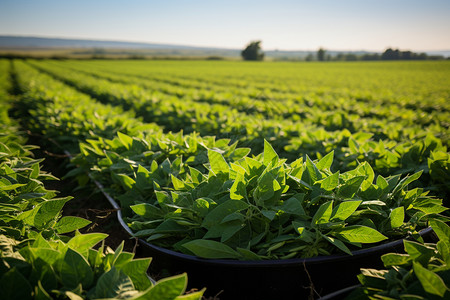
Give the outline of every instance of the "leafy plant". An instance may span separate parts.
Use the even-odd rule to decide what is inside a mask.
[[[143,138],[132,137],[119,132],[115,139],[105,139],[89,140],[85,143],[80,143],[80,153],[71,161],[77,168],[68,173],[67,177],[75,176],[82,185],[89,181],[88,175],[106,186],[106,191],[119,199],[125,215],[132,213],[128,207],[138,201],[147,201],[151,199],[155,200],[154,186],[168,186],[171,182],[171,176],[182,176],[193,168],[201,173],[205,173],[206,169],[203,165],[208,162],[207,149],[215,149],[221,152],[228,161],[239,160],[251,151],[247,148],[237,148],[237,143],[231,144],[229,139],[215,139],[215,137],[200,137],[196,134],[184,135],[180,132],[176,134],[170,134],[153,135]]]
[[[201,299],[204,289],[182,297],[186,290],[188,275],[184,274],[163,279],[153,284],[146,273],[152,258],[134,259],[134,253],[123,252],[123,243],[114,251],[103,245],[97,250],[92,247],[103,240],[107,235],[100,233],[92,233],[90,234],[77,234],[65,243],[61,241],[50,241],[45,239],[39,234],[34,242],[25,246],[3,235],[0,235],[0,292],[3,299],[70,299],[74,300],[85,299],[187,299]]]
[[[103,245],[98,249],[93,249],[94,245],[105,239],[106,234],[96,233],[82,235],[77,232],[73,238],[61,235],[82,228],[91,222],[87,220],[69,216],[61,217],[61,209],[71,197],[55,198],[56,192],[46,190],[41,180],[57,179],[51,175],[41,171],[41,160],[33,159],[31,150],[36,146],[21,145],[25,140],[9,129],[0,136],[0,296],[4,299],[110,299],[201,299],[204,290],[184,295],[187,284],[187,275],[183,274],[163,279],[154,284],[146,274],[151,258],[134,259],[134,254],[123,251],[123,243],[114,251]]]
[[[208,150],[209,172],[205,175],[193,169],[182,178],[171,176],[171,187],[155,186],[156,202],[140,203],[130,206],[137,216],[128,219],[129,226],[136,232],[136,236],[143,237],[155,244],[202,257],[210,258],[266,259],[308,257],[340,251],[351,254],[351,249],[356,249],[365,244],[376,243],[391,238],[397,238],[415,234],[417,229],[426,227],[427,220],[446,210],[441,200],[430,197],[419,188],[408,191],[407,186],[421,176],[420,172],[404,178],[397,176],[385,178],[378,176],[375,181],[374,172],[368,163],[362,163],[352,170],[341,174],[330,170],[333,160],[333,152],[317,161],[299,159],[290,164],[279,157],[266,140],[263,153],[253,158],[247,157],[229,164],[218,151]]]
[[[37,234],[42,233],[45,237],[50,238],[54,237],[58,234],[70,232],[88,225],[90,222],[84,219],[76,217],[68,216],[61,218],[61,210],[65,203],[71,199],[71,197],[55,198],[56,192],[46,190],[41,180],[56,180],[54,176],[41,171],[40,160],[32,159],[30,150],[35,146],[23,146],[15,142],[9,142],[4,139],[5,144],[0,141],[0,233],[19,240],[30,238],[35,238]]]
[[[358,278],[363,286],[349,295],[346,299],[426,299],[446,299],[450,297],[450,227],[443,222],[437,220],[433,220],[429,222],[440,240],[435,244],[426,244],[404,240],[404,247],[406,254],[391,253],[383,255],[381,258],[387,270],[362,269]]]

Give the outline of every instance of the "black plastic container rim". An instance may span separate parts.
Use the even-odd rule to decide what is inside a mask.
[[[318,300],[327,300],[340,299],[344,296],[356,289],[362,286],[360,285],[362,284],[358,284],[356,285],[347,287],[342,289],[326,295],[322,297],[318,298]]]
[[[151,244],[142,239],[138,239],[139,242],[154,251],[186,261],[194,262],[199,264],[218,265],[242,267],[249,267],[290,266],[302,264],[315,264],[341,261],[365,256],[388,249],[401,246],[403,243],[403,239],[392,241],[387,243],[364,249],[352,251],[352,255],[335,254],[335,255],[320,256],[309,258],[298,258],[269,260],[242,260],[220,259],[209,259],[201,258],[191,255],[178,252]],[[117,212],[117,217],[120,224],[123,228],[130,236],[134,237],[134,233],[123,220],[120,206],[117,203],[104,189],[103,185],[94,179],[94,182]],[[429,227],[419,231],[419,235],[425,235],[431,232],[433,228]]]
[[[185,260],[187,260],[201,264],[205,264],[224,265],[246,267],[244,266],[254,267],[283,266],[305,264],[309,265],[330,262],[336,262],[365,256],[388,249],[401,246],[403,243],[403,239],[397,240],[383,244],[368,248],[354,251],[352,251],[352,255],[340,255],[338,254],[334,255],[320,256],[309,258],[294,258],[288,259],[266,260],[241,260],[219,259],[206,259],[174,251],[151,244],[144,240],[139,239],[140,243],[158,252]],[[419,231],[420,235],[424,235],[431,232],[433,228],[429,227]]]

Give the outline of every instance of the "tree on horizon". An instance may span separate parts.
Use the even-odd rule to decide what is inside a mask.
[[[244,60],[255,61],[261,61],[264,59],[264,55],[266,55],[262,52],[261,45],[261,41],[251,41],[246,47],[242,52],[241,50],[241,55]]]

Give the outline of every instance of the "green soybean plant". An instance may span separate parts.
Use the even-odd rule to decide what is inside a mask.
[[[365,269],[361,269],[361,273],[358,278],[362,286],[350,294],[346,299],[430,299],[450,299],[450,227],[443,222],[438,220],[433,220],[429,222],[440,240],[436,243],[420,243],[413,241],[404,240],[404,246],[405,254],[391,253],[383,255],[381,258],[386,268],[385,270]]]
[[[87,299],[131,299],[135,300],[152,299],[201,299],[204,289],[184,296],[187,284],[187,275],[183,274],[163,279],[153,284],[146,273],[152,258],[134,259],[134,253],[123,252],[123,243],[114,251],[102,244],[99,249],[92,248],[108,235],[100,233],[91,233],[89,234],[77,234],[65,243],[61,241],[50,241],[45,239],[39,234],[35,240],[25,245],[0,234],[0,293],[3,299],[70,299],[74,300]]]
[[[398,175],[385,178],[381,176],[376,177],[370,165],[366,162],[345,173],[330,171],[333,161],[333,152],[314,162],[307,156],[305,161],[301,158],[288,165],[284,159],[280,159],[269,143],[265,141],[263,153],[257,156],[244,158],[234,162],[227,162],[220,153],[212,149],[208,150],[208,172],[204,174],[192,168],[184,178],[171,175],[171,184],[165,187],[155,186],[156,200],[152,202],[140,203],[130,206],[136,216],[127,219],[129,226],[135,231],[135,235],[160,246],[206,258],[263,259],[283,259],[297,257],[310,257],[340,252],[350,254],[353,250],[386,240],[417,234],[417,230],[426,227],[428,219],[446,210],[442,205],[442,200],[430,197],[419,188],[407,190],[408,185],[420,177],[421,172],[402,178]]]
[[[77,167],[67,174],[67,177],[75,176],[81,184],[86,184],[91,178],[105,185],[105,190],[120,201],[125,216],[133,212],[128,208],[137,201],[141,202],[155,200],[154,186],[168,186],[171,182],[171,176],[182,176],[192,168],[204,173],[206,170],[203,165],[208,162],[207,150],[212,149],[220,151],[227,160],[234,161],[246,156],[251,151],[247,148],[237,148],[237,143],[230,144],[230,139],[217,139],[213,137],[201,137],[196,134],[185,135],[181,132],[156,135],[151,135],[144,138],[133,137],[119,132],[114,139],[107,139],[101,138],[89,140],[84,143],[80,143],[80,152],[71,162]]]
[[[56,180],[56,178],[50,174],[41,171],[41,165],[42,159],[33,159],[31,156],[31,150],[36,146],[22,145],[16,141],[16,135],[11,134],[2,137],[0,143],[0,233],[19,240],[35,238],[38,234],[42,234],[47,238],[54,238],[59,239],[58,235],[76,230],[88,225],[90,221],[81,218],[70,216],[61,217],[61,210],[65,204],[71,197],[56,198],[56,192],[47,190],[44,185],[43,180]]]

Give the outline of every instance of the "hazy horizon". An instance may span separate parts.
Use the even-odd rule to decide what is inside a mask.
[[[320,47],[337,51],[366,51],[381,52],[388,47],[416,51],[437,51],[450,49],[450,1],[441,0],[423,1],[414,0],[380,1],[362,1],[348,0],[339,2],[328,0],[319,2],[305,1],[281,0],[275,3],[266,0],[254,1],[240,1],[232,0],[224,3],[217,1],[190,1],[184,0],[154,1],[134,0],[125,2],[100,0],[93,2],[82,0],[76,2],[44,0],[37,2],[30,0],[3,0],[0,4],[0,35],[45,37],[54,38],[148,43],[231,49],[240,49],[253,40],[261,40],[263,50],[298,51],[314,51]]]

